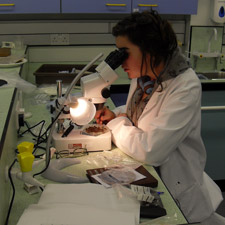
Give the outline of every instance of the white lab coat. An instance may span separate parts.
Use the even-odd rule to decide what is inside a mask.
[[[200,132],[201,128],[201,83],[193,70],[190,68],[176,77],[163,82],[164,89],[160,92],[160,85],[151,97],[138,121],[138,127],[133,126],[129,119],[125,117],[118,117],[110,121],[107,125],[112,130],[113,141],[123,152],[140,161],[155,166],[159,166],[162,179],[182,210],[189,222],[194,222],[203,221],[213,213],[222,200],[222,195],[220,189],[204,171],[206,159],[206,153],[204,145],[202,141]],[[127,104],[136,88],[137,84],[137,79],[132,79]],[[117,114],[125,112],[127,106],[116,108],[114,112]]]

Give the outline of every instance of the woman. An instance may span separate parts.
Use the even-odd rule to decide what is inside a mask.
[[[150,12],[134,13],[121,21],[113,28],[113,34],[116,39],[116,44],[119,49],[125,49],[128,54],[128,58],[123,62],[122,67],[131,80],[131,83],[126,106],[119,107],[112,111],[106,108],[97,112],[95,118],[99,124],[107,122],[107,126],[111,129],[114,143],[125,153],[139,161],[149,164],[158,168],[161,177],[164,182],[185,215],[189,222],[201,222],[205,225],[220,225],[225,224],[225,219],[214,212],[222,200],[221,192],[218,187],[207,175],[204,171],[206,159],[206,152],[200,135],[201,123],[201,84],[195,73],[190,67],[185,57],[181,54],[177,44],[176,36],[169,23],[158,15],[154,10]]]

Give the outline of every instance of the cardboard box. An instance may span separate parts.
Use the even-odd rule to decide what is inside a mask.
[[[0,57],[6,57],[11,55],[11,49],[9,48],[0,48]]]

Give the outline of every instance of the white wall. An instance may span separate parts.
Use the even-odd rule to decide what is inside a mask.
[[[211,0],[198,0],[198,8],[197,15],[193,15],[191,16],[190,25],[193,26],[213,26],[222,25],[217,23],[216,23],[212,21],[210,17],[211,13],[212,6],[211,5]]]

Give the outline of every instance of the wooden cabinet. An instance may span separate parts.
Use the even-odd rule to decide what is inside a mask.
[[[131,0],[91,0],[93,1],[87,0],[62,0],[62,13],[116,13],[130,13],[131,11]]]
[[[0,0],[0,14],[18,14],[37,13],[60,13],[60,0]]]
[[[152,0],[132,0],[133,9],[132,7],[133,12],[140,12],[146,10],[151,9],[151,8],[156,10],[161,14],[197,14],[198,0]]]

